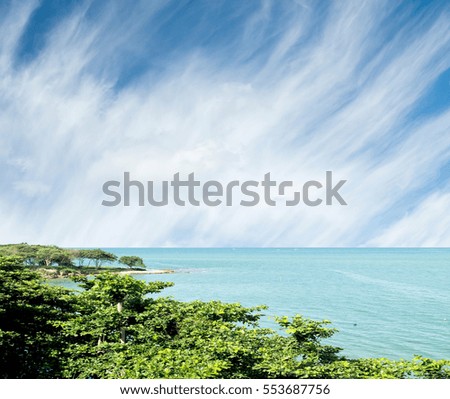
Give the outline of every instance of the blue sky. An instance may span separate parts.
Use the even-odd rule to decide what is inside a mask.
[[[49,243],[70,246],[450,246],[450,6],[446,1],[219,1],[59,1],[4,1],[0,3],[0,201],[0,242]],[[138,180],[167,180],[175,173],[194,173],[202,180],[261,179],[267,171],[278,180],[321,180],[329,169],[340,179],[348,179],[344,191],[347,207],[238,207],[102,207],[102,185],[105,180],[118,179],[128,170]]]

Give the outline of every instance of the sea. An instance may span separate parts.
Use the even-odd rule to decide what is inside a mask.
[[[383,357],[391,359],[411,359],[415,354],[436,359],[450,359],[450,249],[415,248],[411,249],[315,248],[192,248],[188,249],[172,248],[102,248],[119,256],[134,255],[142,257],[147,268],[175,270],[175,274],[155,275],[136,275],[135,278],[150,281],[171,281],[176,284],[160,293],[182,301],[201,300],[220,300],[225,302],[240,303],[245,306],[268,305],[261,320],[261,326],[278,329],[273,317],[298,314],[317,320],[329,320],[340,331],[325,342],[344,348],[341,353],[349,357]],[[72,286],[66,282],[62,285]]]

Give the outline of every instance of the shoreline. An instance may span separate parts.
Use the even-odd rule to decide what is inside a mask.
[[[59,279],[68,279],[72,277],[81,276],[94,276],[103,273],[107,272],[115,274],[124,275],[151,275],[172,274],[176,272],[170,269],[166,269],[130,270],[126,270],[119,268],[117,270],[113,270],[116,268],[108,268],[92,270],[70,270],[64,269],[60,270],[56,268],[38,268],[34,270],[36,270],[43,278],[48,280]]]
[[[143,274],[141,275],[150,274],[172,274],[176,272],[174,270],[166,269],[152,269],[150,270],[128,270],[130,271],[125,270],[114,272],[116,274],[130,274],[134,275],[135,273],[136,275]]]

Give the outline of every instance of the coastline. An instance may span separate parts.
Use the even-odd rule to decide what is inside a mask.
[[[103,268],[92,270],[74,270],[68,269],[46,268],[38,268],[34,270],[36,270],[43,278],[48,280],[59,279],[65,279],[78,276],[92,276],[107,272],[115,274],[124,275],[149,275],[172,274],[176,272],[170,269],[166,269],[130,270],[125,270],[120,268],[114,269],[116,268]]]
[[[128,270],[130,271],[125,270],[116,272],[113,273],[117,274],[121,274],[126,275],[126,274],[133,275],[137,275],[156,274],[172,274],[176,272],[174,270],[166,269],[153,269],[151,270]]]

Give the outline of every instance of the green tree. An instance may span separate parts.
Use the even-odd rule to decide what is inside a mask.
[[[36,259],[36,253],[39,247],[40,246],[33,246],[26,243],[22,243],[20,244],[9,244],[0,246],[0,256],[20,256],[25,264],[30,265],[34,265],[37,263]]]
[[[85,318],[76,317],[75,323],[70,322],[66,325],[76,329],[81,327],[84,336],[89,336],[96,339],[98,344],[108,341],[124,343],[126,339],[125,328],[136,317],[135,313],[144,309],[148,300],[144,296],[151,293],[157,293],[173,284],[159,281],[147,283],[128,276],[124,276],[108,273],[102,273],[92,280],[85,277],[74,278],[84,290],[79,296],[79,314]]]
[[[23,263],[23,259],[22,257],[17,255],[11,256],[1,256],[0,254],[0,270],[3,271],[17,270]]]
[[[137,256],[122,256],[121,258],[120,256],[119,262],[131,268],[136,267],[145,267],[144,262],[143,264],[143,259]]]
[[[103,250],[99,249],[87,249],[82,251],[83,258],[90,260],[88,261],[93,261],[96,268],[98,269],[102,263],[108,263],[113,262],[117,260],[117,256],[113,254]]]
[[[44,246],[39,248],[36,252],[35,258],[39,264],[49,267],[56,263],[61,266],[72,266],[71,255],[68,251],[62,249],[55,246],[47,247]]]
[[[55,325],[73,314],[73,304],[74,296],[72,292],[60,287],[53,287],[43,283],[38,274],[23,267],[21,257],[0,257],[0,378],[56,378],[60,376],[62,359],[60,355],[66,344],[61,334],[61,328]]]

